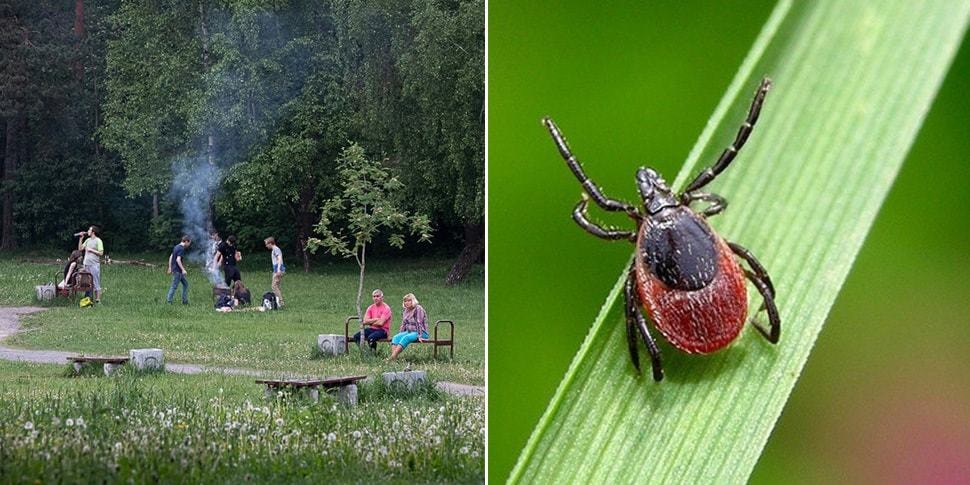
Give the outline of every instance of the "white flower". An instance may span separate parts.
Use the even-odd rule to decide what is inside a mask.
[[[34,424],[30,421],[29,421],[24,424],[24,429],[29,431],[34,429]]]
[[[355,431],[357,430],[353,431],[352,436],[356,439],[360,439],[362,435],[363,434],[359,431]]]
[[[279,426],[283,426],[284,422],[285,421],[281,418],[277,418],[275,421],[276,425]]]
[[[459,450],[459,453],[463,455],[466,454],[468,454],[469,450],[469,449],[466,445],[465,447],[461,447]]]
[[[84,427],[85,427],[85,423],[83,417],[78,417],[75,422],[76,422],[77,426]]]
[[[65,422],[65,425],[68,427],[72,427],[74,424],[74,420],[71,418],[67,418]]]
[[[336,435],[334,432],[330,432],[327,436],[327,440],[328,442],[332,442],[336,440],[337,436]]]
[[[121,442],[117,442],[114,444],[114,448],[116,451],[120,451],[122,448],[122,444]]]

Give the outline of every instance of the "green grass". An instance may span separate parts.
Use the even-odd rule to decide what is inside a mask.
[[[409,366],[427,371],[431,379],[479,385],[484,384],[484,276],[479,266],[464,284],[448,288],[442,282],[451,262],[443,259],[394,261],[371,260],[365,282],[366,288],[382,288],[395,314],[392,335],[400,322],[400,297],[413,291],[432,319],[454,319],[456,328],[455,361],[450,361],[440,348],[437,361],[431,357],[431,345],[413,345],[406,350],[397,363],[384,363],[389,351],[387,343],[380,346],[378,357],[362,358],[353,347],[350,356],[313,358],[317,334],[344,334],[344,318],[354,313],[358,272],[352,263],[320,264],[309,275],[293,265],[281,284],[287,307],[277,312],[244,312],[218,313],[212,308],[211,287],[197,267],[189,267],[190,305],[164,303],[171,277],[165,273],[162,255],[114,256],[118,259],[146,258],[159,266],[153,268],[124,264],[102,265],[103,304],[83,310],[61,298],[47,311],[20,319],[24,332],[6,341],[6,345],[32,349],[47,349],[99,354],[126,354],[130,348],[162,348],[168,361],[314,375],[376,374]],[[0,305],[9,306],[34,304],[33,286],[47,281],[61,268],[49,253],[0,258]],[[270,290],[270,273],[251,256],[242,267],[243,279],[257,297]]]
[[[426,388],[405,396],[389,393],[378,381],[361,386],[359,406],[347,407],[324,396],[318,405],[298,396],[266,397],[250,378],[211,375],[189,376],[160,373],[145,375],[123,369],[114,377],[63,378],[64,366],[0,362],[0,482],[215,482],[236,483],[249,480],[258,483],[392,481],[481,482],[484,478],[484,402],[478,398],[455,398]]]
[[[760,77],[767,74],[776,82],[751,141],[737,161],[710,189],[731,199],[731,209],[711,222],[722,235],[752,248],[772,274],[783,324],[781,343],[773,347],[749,329],[729,349],[710,356],[686,356],[661,343],[668,377],[659,385],[632,373],[625,344],[620,277],[512,472],[511,483],[584,482],[608,477],[617,482],[741,483],[747,479],[803,367],[830,308],[922,122],[963,35],[968,17],[967,2],[881,2],[877,5],[848,2],[781,2],[775,10],[672,186],[680,187],[718,154],[732,139]]]

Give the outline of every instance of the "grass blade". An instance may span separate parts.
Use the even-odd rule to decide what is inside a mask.
[[[970,7],[969,2],[780,2],[673,184],[680,188],[731,141],[761,75],[768,74],[776,81],[754,135],[735,164],[709,188],[729,198],[730,210],[711,220],[722,236],[749,247],[773,274],[783,323],[782,342],[775,348],[748,329],[730,349],[708,357],[685,356],[664,345],[666,381],[656,386],[647,378],[633,379],[625,344],[621,293],[623,277],[618,280],[509,478],[511,482],[535,483],[588,482],[744,482],[750,473],[798,377],[824,321],[936,93],[964,33]]]

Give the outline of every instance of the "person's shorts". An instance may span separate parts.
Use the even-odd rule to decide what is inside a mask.
[[[97,292],[101,290],[100,277],[100,265],[93,265],[87,266],[86,264],[85,269],[92,274],[94,288]]]

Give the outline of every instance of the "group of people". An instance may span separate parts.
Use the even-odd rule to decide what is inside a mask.
[[[83,269],[92,275],[95,303],[101,303],[101,288],[100,259],[104,252],[103,241],[99,238],[100,227],[92,225],[87,230],[74,234],[79,238],[77,249],[72,252],[64,268],[64,278],[57,286],[62,289],[74,286],[78,272]]]
[[[212,232],[211,237],[214,250],[213,264],[222,269],[225,283],[229,290],[228,298],[216,302],[216,309],[231,309],[242,304],[251,304],[251,292],[243,283],[237,263],[242,260],[242,254],[236,246],[237,238],[232,234],[223,242],[217,232]],[[104,252],[103,241],[99,238],[100,228],[92,225],[87,231],[75,234],[78,238],[78,249],[72,252],[64,269],[64,278],[57,286],[63,288],[70,286],[82,268],[92,275],[95,299],[96,304],[101,302],[101,291],[100,259]],[[403,296],[402,320],[398,333],[391,338],[391,354],[388,360],[394,360],[411,343],[428,340],[427,323],[427,314],[412,292]],[[385,302],[382,290],[376,288],[372,293],[373,303],[366,310],[363,321],[363,336],[372,348],[376,349],[377,342],[388,337],[393,318],[393,311]],[[188,281],[185,261],[186,253],[192,242],[190,236],[186,235],[173,248],[168,262],[167,273],[172,275],[172,282],[166,298],[167,303],[171,304],[178,286],[182,287],[182,303],[188,305]],[[272,278],[271,287],[279,307],[283,306],[281,283],[285,270],[282,252],[273,237],[264,239],[264,244],[271,254]],[[361,332],[356,332],[352,338],[360,346]]]
[[[215,306],[217,310],[228,311],[240,305],[252,303],[251,291],[244,284],[237,263],[242,260],[242,254],[236,246],[237,239],[235,235],[231,235],[223,242],[218,233],[214,231],[210,235],[213,253],[212,258],[214,269],[222,271],[228,294],[216,301]],[[167,273],[172,275],[172,282],[166,298],[167,303],[171,304],[178,286],[182,286],[182,303],[188,305],[188,283],[184,258],[192,241],[190,236],[186,235],[174,246],[169,259]],[[272,280],[271,286],[279,308],[283,306],[281,283],[285,268],[281,249],[277,246],[274,237],[269,237],[264,240],[265,247],[271,252]]]
[[[427,314],[413,293],[408,293],[403,298],[402,320],[398,333],[391,338],[391,355],[388,360],[396,360],[397,356],[410,344],[419,341],[425,341],[430,338],[427,331]],[[376,288],[372,293],[373,304],[369,306],[365,312],[362,322],[364,337],[372,349],[376,349],[377,342],[388,337],[393,317],[391,307],[384,302],[384,296],[382,290]],[[359,345],[361,344],[361,332],[356,332],[351,339]]]

